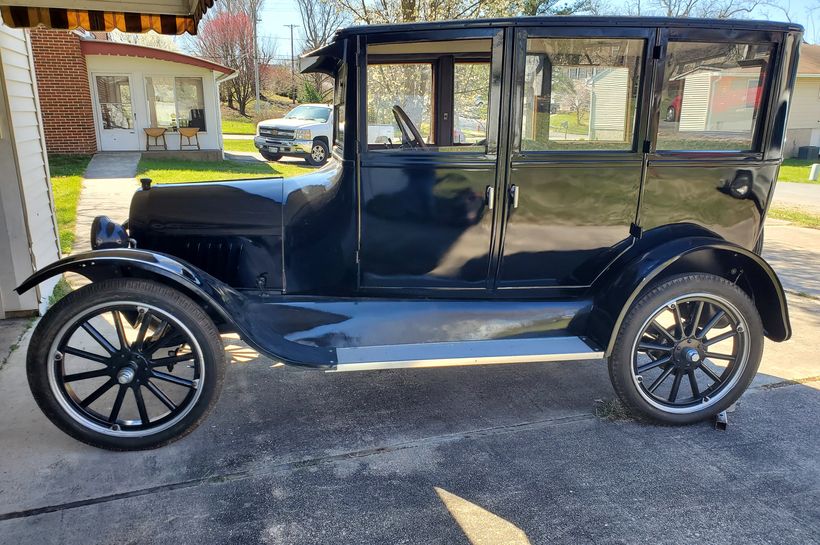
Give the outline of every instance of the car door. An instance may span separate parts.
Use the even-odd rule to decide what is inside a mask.
[[[651,72],[655,39],[654,29],[602,27],[567,27],[555,28],[535,27],[516,30],[513,102],[510,118],[510,151],[507,169],[502,241],[495,284],[500,291],[527,288],[562,288],[587,285],[631,238],[632,225],[635,220],[643,172],[647,116],[641,107],[650,90],[647,74]]]
[[[498,132],[502,71],[503,31],[498,29],[469,29],[457,31],[398,33],[360,36],[358,59],[359,73],[359,188],[360,240],[359,253],[359,287],[363,290],[417,289],[486,290],[491,287],[490,262],[498,179]]]

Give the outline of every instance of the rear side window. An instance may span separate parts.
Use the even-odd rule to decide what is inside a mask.
[[[645,41],[640,39],[580,38],[530,38],[527,42],[526,65],[524,79],[524,87],[521,150],[526,151],[585,150],[632,150],[641,70]]]
[[[670,42],[668,45],[656,149],[664,150],[752,151],[761,108],[762,97],[770,59],[771,45],[761,44],[684,42]]]

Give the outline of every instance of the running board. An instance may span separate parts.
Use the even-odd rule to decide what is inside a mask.
[[[522,363],[562,361],[592,360],[603,358],[603,352],[594,350],[579,337],[548,337],[543,338],[512,339],[406,344],[374,346],[336,348],[337,366],[327,372],[360,371],[387,369]]]

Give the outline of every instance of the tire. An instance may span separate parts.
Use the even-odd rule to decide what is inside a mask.
[[[676,425],[689,424],[707,419],[725,410],[737,401],[753,379],[759,366],[763,347],[763,329],[757,310],[748,295],[735,285],[723,278],[707,274],[687,274],[663,280],[643,292],[629,310],[619,330],[613,351],[608,363],[611,381],[619,398],[636,417],[661,424]],[[722,369],[715,362],[724,360],[726,366]],[[733,348],[726,353],[729,342]]]
[[[676,121],[676,111],[674,107],[670,106],[667,110],[666,114],[665,119],[668,122],[672,122]]]
[[[32,393],[41,410],[58,428],[78,440],[96,447],[120,451],[156,448],[176,440],[191,432],[207,415],[218,399],[224,377],[225,357],[219,334],[213,322],[198,304],[180,292],[154,281],[118,277],[91,284],[64,297],[40,321],[32,336],[27,357],[27,376]],[[91,372],[68,372],[78,366],[92,366]],[[107,386],[107,391],[88,402],[100,390]],[[96,341],[92,329],[107,342]],[[84,397],[83,390],[95,392]],[[126,418],[129,411],[136,416]]]
[[[327,144],[322,140],[313,140],[313,146],[311,152],[306,157],[306,162],[312,166],[318,167],[324,165],[328,160],[330,152]]]
[[[274,154],[261,150],[259,152],[262,157],[267,161],[278,161],[284,156],[281,154]]]

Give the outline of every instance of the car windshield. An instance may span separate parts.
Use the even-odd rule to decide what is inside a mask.
[[[292,110],[284,116],[287,119],[313,120],[322,122],[326,122],[328,120],[330,109],[326,107],[318,106],[299,106]]]

